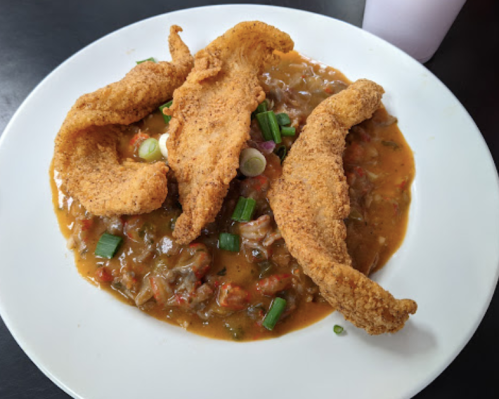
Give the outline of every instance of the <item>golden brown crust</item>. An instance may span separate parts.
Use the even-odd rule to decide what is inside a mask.
[[[274,50],[285,52],[292,50],[293,43],[289,36],[273,27],[260,22],[243,22],[228,31],[196,54],[194,67],[185,84],[175,91],[173,104],[168,112],[172,117],[169,130],[170,136],[168,143],[169,163],[174,172],[179,185],[180,200],[184,212],[177,220],[173,235],[178,243],[187,244],[196,238],[206,224],[214,220],[220,209],[231,180],[236,176],[240,153],[249,136],[251,113],[266,96],[258,81],[258,75],[264,66],[275,59]]]
[[[150,62],[141,63],[132,69],[122,80],[80,97],[69,112],[55,140],[54,167],[62,180],[65,191],[80,201],[89,212],[100,216],[118,214],[136,214],[149,212],[160,207],[167,195],[166,166],[160,162],[153,164],[137,163],[131,160],[120,161],[116,148],[118,130],[112,126],[116,124],[125,125],[138,121],[150,113],[173,95],[173,91],[183,83],[192,67],[193,60],[187,47],[179,37],[180,26],[172,26],[170,30],[169,45],[173,61],[156,63]]]
[[[135,214],[150,212],[160,207],[167,195],[166,176],[168,169],[164,162],[158,162],[151,164],[145,164],[129,160],[120,161],[116,148],[118,137],[122,133],[118,127],[111,126],[103,127],[90,127],[73,138],[72,166],[66,169],[66,175],[68,191],[72,193],[78,192],[77,198],[85,207],[88,211],[96,215]]]
[[[345,145],[345,137],[350,127],[370,117],[381,104],[382,88],[373,82],[360,79],[345,90],[321,103],[307,119],[307,124],[285,160],[282,175],[272,186],[269,197],[276,221],[291,253],[319,287],[323,296],[352,323],[372,334],[398,331],[411,314],[415,313],[417,306],[413,300],[398,300],[366,276],[352,268],[345,241],[346,229],[343,221],[348,215],[350,210],[347,183],[344,175],[342,157]]]

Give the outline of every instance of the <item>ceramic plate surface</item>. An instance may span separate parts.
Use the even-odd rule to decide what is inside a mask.
[[[237,398],[241,399],[322,397],[399,399],[411,397],[432,381],[455,357],[474,333],[488,306],[498,278],[499,250],[499,195],[497,174],[487,147],[472,119],[451,92],[423,66],[387,43],[355,27],[327,17],[290,9],[261,6],[216,6],[174,12],[136,23],[98,40],[63,63],[36,88],[13,117],[0,141],[0,313],[19,344],[41,370],[63,389],[76,398]],[[122,78],[138,61],[146,58],[169,59],[167,36],[171,24],[183,27],[182,38],[194,53],[238,22],[257,19],[271,24],[292,35],[297,51],[341,70],[349,79],[368,78],[381,84],[386,92],[383,100],[390,113],[398,117],[400,128],[414,152],[416,170],[408,231],[402,247],[374,278],[397,297],[416,299],[420,309],[400,333],[371,337],[334,314],[312,326],[272,340],[245,343],[211,340],[159,321],[121,303],[80,277],[60,232],[52,206],[48,172],[53,152],[53,140],[69,108],[79,96]],[[339,338],[331,329],[336,322],[346,327],[347,333]]]

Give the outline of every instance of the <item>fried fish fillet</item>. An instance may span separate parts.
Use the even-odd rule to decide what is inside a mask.
[[[80,97],[69,112],[55,140],[54,169],[62,181],[64,190],[70,195],[78,199],[88,211],[95,215],[106,216],[117,214],[137,214],[149,212],[160,207],[167,195],[166,165],[161,161],[153,164],[139,163],[129,160],[121,161],[116,149],[120,132],[118,125],[126,125],[139,121],[163,103],[172,97],[174,90],[184,82],[193,65],[193,58],[178,34],[181,28],[173,25],[170,30],[169,45],[173,62],[144,62],[133,68],[122,80]]]
[[[342,157],[349,128],[371,117],[375,110],[380,107],[383,89],[372,81],[358,80],[347,89],[321,103],[308,118],[305,128],[292,147],[284,163],[282,176],[272,186],[268,195],[275,219],[290,252],[298,261],[307,275],[318,285],[323,296],[353,324],[364,329],[370,334],[393,333],[402,328],[409,315],[416,312],[417,306],[414,301],[407,299],[398,300],[376,283],[352,267],[345,241],[346,229],[343,220],[349,215],[350,209],[347,183],[344,174]]]
[[[236,176],[241,151],[249,137],[251,114],[265,97],[265,93],[259,83],[258,77],[265,65],[277,60],[273,50],[284,52],[292,50],[294,43],[287,34],[272,26],[259,22],[243,22],[228,31],[196,54],[194,67],[184,84],[174,92],[173,104],[167,112],[172,116],[169,130],[170,136],[167,144],[169,156],[169,165],[173,170],[179,185],[179,191],[183,212],[176,222],[173,236],[179,244],[186,244],[198,237],[203,227],[214,220],[221,207],[231,181]]]

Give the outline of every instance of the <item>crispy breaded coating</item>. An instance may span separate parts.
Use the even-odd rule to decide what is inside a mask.
[[[266,65],[277,60],[273,50],[284,52],[292,50],[294,44],[290,37],[276,28],[260,22],[243,22],[228,31],[196,54],[194,67],[185,84],[174,92],[173,106],[167,111],[171,116],[168,145],[169,165],[173,170],[179,185],[180,200],[184,213],[177,219],[173,235],[178,243],[186,244],[198,237],[203,227],[214,220],[221,207],[231,181],[236,175],[239,164],[240,153],[249,137],[251,113],[266,96],[259,83],[258,76]]]
[[[349,128],[371,117],[375,110],[380,107],[383,90],[379,85],[367,80],[358,80],[347,89],[323,101],[308,118],[306,126],[292,147],[284,163],[282,176],[272,184],[269,197],[276,221],[291,254],[298,260],[304,271],[318,285],[323,296],[339,311],[356,326],[364,329],[370,334],[393,333],[402,328],[409,315],[416,312],[417,304],[409,299],[398,300],[376,283],[352,267],[346,244],[346,228],[343,221],[349,214],[350,210],[347,181],[344,174],[342,156],[345,146],[345,139]]]
[[[122,80],[80,97],[69,112],[55,140],[54,167],[62,181],[64,190],[70,195],[78,199],[88,211],[95,215],[104,216],[119,214],[137,214],[149,212],[160,207],[167,195],[166,165],[162,162],[152,164],[140,163],[129,160],[120,160],[116,148],[120,131],[115,125],[127,125],[142,119],[163,103],[172,97],[174,90],[184,82],[193,65],[193,58],[178,34],[181,28],[173,25],[170,29],[169,44],[173,62],[144,62],[134,67]]]

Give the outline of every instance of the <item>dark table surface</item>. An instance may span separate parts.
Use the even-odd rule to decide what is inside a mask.
[[[86,45],[119,28],[151,16],[179,9],[212,4],[235,3],[239,1],[218,2],[187,0],[182,1],[158,0],[151,1],[119,0],[54,1],[0,0],[0,132],[2,132],[17,108],[36,85],[59,64]],[[472,116],[486,140],[497,165],[499,161],[499,137],[496,118],[499,114],[499,66],[497,55],[499,48],[499,2],[492,0],[470,0],[464,7],[435,56],[425,65],[450,88]],[[499,398],[499,367],[496,359],[499,354],[499,296],[497,292],[485,317],[473,338],[448,369],[416,397],[420,399],[441,398]],[[0,399],[36,398],[41,399],[60,399],[69,397],[43,375],[21,350],[0,319]],[[361,26],[365,0],[279,0],[279,1],[253,2],[291,7],[320,13]]]

